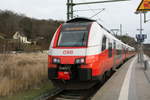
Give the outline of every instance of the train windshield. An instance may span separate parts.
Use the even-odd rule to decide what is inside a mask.
[[[72,25],[64,25],[60,34],[58,42],[58,46],[61,47],[85,47],[87,45],[88,37],[88,32],[89,34],[88,29],[90,28],[86,27],[90,25],[84,24],[85,25],[81,24],[74,24]]]

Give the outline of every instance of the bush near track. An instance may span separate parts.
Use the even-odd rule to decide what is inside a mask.
[[[144,44],[143,47],[144,53],[150,57],[150,44]]]
[[[150,57],[150,51],[145,51],[144,53]]]
[[[47,54],[37,53],[27,54],[23,53],[21,54],[0,54],[0,96],[8,96],[18,92],[22,90],[26,90],[28,89],[35,88],[43,82],[48,80],[47,77]]]

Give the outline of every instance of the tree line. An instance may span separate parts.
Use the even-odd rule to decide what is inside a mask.
[[[136,48],[137,47],[137,43],[135,39],[132,37],[125,35],[117,35],[116,37],[126,44],[130,45],[131,46]]]
[[[18,31],[24,33],[28,38],[29,39],[35,39],[39,37],[40,37],[44,38],[38,42],[38,48],[39,46],[43,49],[48,49],[50,41],[51,41],[52,37],[58,26],[62,23],[65,23],[62,21],[49,19],[47,20],[40,20],[33,18],[28,17],[23,14],[19,14],[11,11],[6,10],[4,11],[0,10],[0,33],[1,33],[5,34],[7,38],[12,38],[12,35],[16,32]],[[134,38],[127,36],[123,35],[125,36],[115,36],[120,39],[125,43],[130,45],[136,47],[136,40],[135,42]],[[2,39],[0,42],[1,42],[0,44],[2,43]],[[31,48],[31,46],[28,47]]]

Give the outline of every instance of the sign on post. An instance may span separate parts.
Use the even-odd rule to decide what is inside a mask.
[[[149,11],[150,11],[150,0],[142,0],[140,4],[137,9],[137,13],[139,11],[144,11],[142,12],[146,11],[144,12]]]
[[[137,34],[136,37],[138,42],[144,42],[144,41],[147,37],[147,35],[145,34]]]

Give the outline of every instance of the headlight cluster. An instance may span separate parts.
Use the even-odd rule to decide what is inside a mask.
[[[60,64],[60,59],[58,58],[53,58],[52,60],[53,64]]]
[[[75,60],[75,64],[85,64],[85,58],[78,58],[76,59]],[[52,63],[55,64],[61,64],[61,62],[59,58],[52,58]]]
[[[85,64],[85,58],[79,58],[75,60],[75,64]]]

